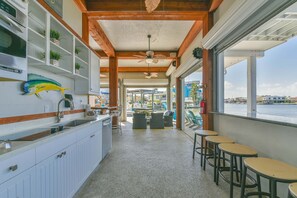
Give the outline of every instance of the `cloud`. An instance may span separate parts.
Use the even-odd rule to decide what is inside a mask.
[[[287,85],[282,85],[278,83],[272,84],[264,84],[266,83],[261,84],[258,86],[257,95],[271,95],[288,96],[297,96],[297,82],[294,82],[294,83]]]

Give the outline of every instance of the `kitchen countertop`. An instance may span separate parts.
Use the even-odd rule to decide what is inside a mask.
[[[66,129],[61,132],[57,132],[53,134],[43,137],[34,141],[15,141],[11,140],[12,145],[12,149],[6,150],[0,148],[0,160],[3,160],[12,157],[17,154],[34,148],[39,145],[43,144],[49,141],[51,141],[57,137],[61,137],[70,133],[75,132],[79,129],[94,123],[97,122],[110,118],[110,116],[108,115],[98,115],[95,119],[93,118],[88,118],[72,119],[75,120],[90,120],[90,122]],[[44,129],[48,129],[52,126],[57,124],[61,124],[73,121],[71,120],[67,120],[67,121],[59,123],[46,124],[44,127],[40,128],[33,128],[29,130],[18,132],[14,134],[8,135],[0,138],[5,140],[12,139],[18,139],[18,138],[38,133],[40,130]]]

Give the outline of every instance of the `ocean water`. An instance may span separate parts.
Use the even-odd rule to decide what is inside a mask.
[[[270,105],[257,105],[257,118],[272,120],[297,124],[297,105],[287,104],[272,104]],[[246,116],[247,114],[247,105],[245,104],[225,104],[225,113]]]

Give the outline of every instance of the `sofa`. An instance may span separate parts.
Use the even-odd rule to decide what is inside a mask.
[[[134,113],[133,116],[133,129],[145,129],[147,128],[147,124],[146,115],[145,113]]]
[[[164,129],[164,122],[163,113],[151,113],[150,126],[151,129]]]

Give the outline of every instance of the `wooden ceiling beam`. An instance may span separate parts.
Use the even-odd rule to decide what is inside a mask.
[[[74,0],[75,3],[82,13],[86,13],[87,11],[87,7],[86,0]]]
[[[181,57],[197,36],[202,29],[203,25],[203,22],[201,21],[196,21],[193,25],[192,27],[185,38],[180,47],[177,54],[177,57]]]
[[[211,0],[209,10],[209,12],[212,12],[216,10],[220,5],[223,1],[224,0]]]
[[[111,12],[107,11],[102,11],[98,12],[94,11],[96,12],[88,12],[88,15],[89,19],[100,20],[203,20],[203,18],[207,15],[208,11],[153,11],[155,12],[149,14],[145,11],[122,11],[115,11]]]
[[[89,20],[89,26],[90,34],[97,43],[102,49],[108,57],[115,57],[115,51],[113,46],[106,35],[103,30],[99,24],[96,20]]]
[[[119,66],[118,68],[118,72],[123,73],[127,72],[128,73],[136,73],[147,72],[148,70],[147,66],[137,67],[123,67]],[[166,72],[168,69],[168,67],[150,67],[150,72]],[[108,73],[109,71],[109,67],[101,67],[100,70],[101,73]]]
[[[133,56],[136,55],[140,55],[139,52],[141,51],[119,51],[115,53],[117,54],[116,55],[118,59],[131,59],[129,60],[134,59],[134,60],[137,59],[142,59],[138,57]],[[160,55],[164,55],[166,58],[163,59],[175,59],[176,57],[176,52],[162,51],[154,51],[154,53]],[[143,51],[141,52],[146,52],[144,51]]]
[[[146,11],[144,0],[139,1],[133,0],[99,0],[101,1],[95,0],[88,0],[87,5],[88,11]],[[202,1],[192,0],[162,0],[159,5],[156,9],[155,11],[208,11],[209,5],[208,1],[206,0]]]

